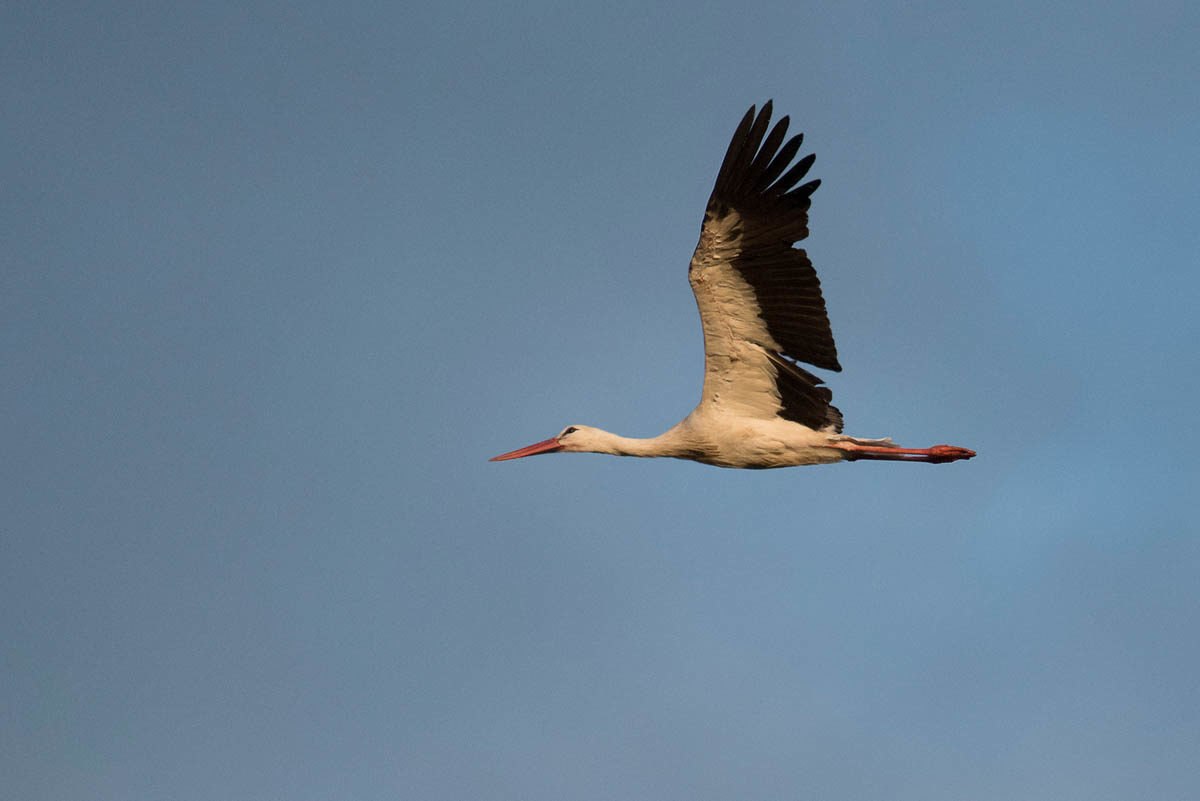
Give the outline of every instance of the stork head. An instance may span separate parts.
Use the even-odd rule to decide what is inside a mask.
[[[590,427],[573,425],[565,428],[555,437],[494,457],[488,461],[502,461],[540,454],[558,452],[584,452],[594,450],[592,441],[597,430]]]

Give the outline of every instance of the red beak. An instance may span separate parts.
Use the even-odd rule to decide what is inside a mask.
[[[492,458],[488,461],[500,461],[520,458],[545,453],[549,453],[559,451],[562,447],[556,438],[550,438],[550,439],[527,446]]]

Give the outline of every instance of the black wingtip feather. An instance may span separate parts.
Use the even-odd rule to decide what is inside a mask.
[[[760,192],[771,193],[775,190],[769,188],[792,161],[802,144],[803,134],[796,134],[775,152],[774,156],[763,170],[756,182],[756,189]]]
[[[802,185],[788,194],[789,196],[802,197],[808,198],[818,189],[821,184],[821,179],[814,179],[814,180]]]
[[[742,194],[751,188],[747,185],[752,179],[755,173],[754,166],[754,158],[760,148],[769,123],[772,103],[768,101],[759,112],[740,147],[739,152],[732,168],[731,180],[732,184],[730,190],[736,194]]]
[[[743,151],[746,140],[749,134],[755,118],[755,106],[752,105],[743,117],[736,130],[731,140],[720,168],[714,189],[714,196],[727,194],[731,188],[736,172],[736,165]]]
[[[758,153],[751,165],[751,172],[760,174],[755,183],[755,190],[760,191],[763,186],[771,181],[767,177],[771,168],[778,160],[778,156],[772,158],[772,154],[780,153],[779,147],[786,135],[789,120],[786,115],[778,121],[761,145]]]
[[[730,142],[718,173],[710,202],[718,207],[755,205],[756,201],[787,196],[793,199],[793,187],[810,169],[816,157],[811,154],[791,164],[803,141],[803,134],[799,133],[784,142],[790,118],[784,115],[767,134],[774,103],[768,99],[760,110],[752,105],[742,118]],[[810,194],[817,186],[812,185],[805,194]]]

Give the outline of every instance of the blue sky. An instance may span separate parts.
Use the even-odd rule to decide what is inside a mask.
[[[864,3],[418,5],[354,3],[224,4],[8,3],[1,15],[0,411],[5,459],[0,460],[0,776],[14,799],[331,799],[1165,799],[1200,793],[1200,541],[1194,517],[1200,228],[1200,14],[1192,3]],[[762,472],[596,456],[551,456],[493,465],[486,459],[581,422],[640,437],[665,431],[697,402],[702,362],[698,320],[684,274],[721,155],[742,112],[771,97],[817,155],[809,253],[821,275],[844,372],[829,379],[852,434],[975,447],[978,459],[946,466],[863,463]]]

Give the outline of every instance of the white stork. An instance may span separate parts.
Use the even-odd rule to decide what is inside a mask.
[[[769,100],[757,115],[751,106],[732,138],[708,202],[698,244],[690,264],[689,279],[699,309],[705,344],[705,375],[701,401],[687,417],[662,435],[646,439],[624,437],[593,427],[572,424],[550,439],[492,458],[499,461],[552,452],[589,452],[642,457],[672,457],[732,468],[768,468],[874,459],[943,463],[976,456],[972,450],[944,444],[922,449],[898,448],[891,439],[866,439],[843,435],[843,415],[831,404],[832,392],[797,362],[835,371],[841,371],[818,278],[805,251],[791,246],[808,235],[807,212],[819,179],[797,186],[815,160],[811,154],[791,165],[802,141],[802,133],[784,141],[789,121],[785,115],[767,134],[772,105]]]

